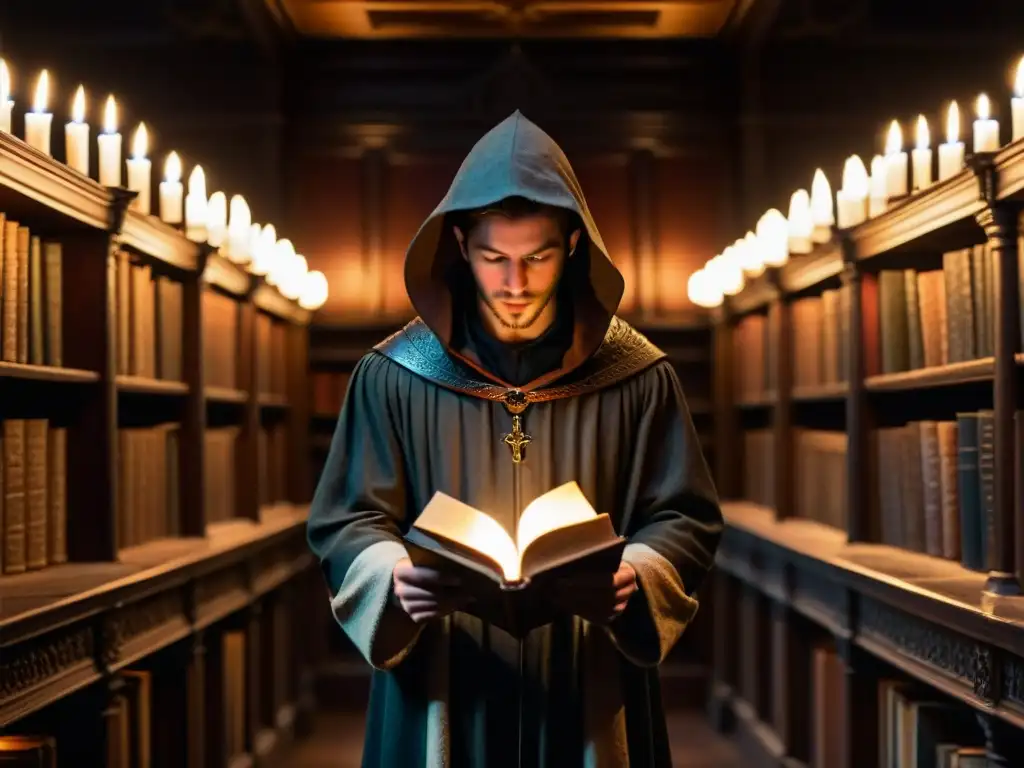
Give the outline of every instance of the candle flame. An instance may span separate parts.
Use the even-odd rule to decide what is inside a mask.
[[[10,100],[11,84],[10,72],[6,60],[0,59],[0,103],[6,104]]]
[[[845,160],[842,181],[842,187],[851,197],[860,198],[867,198],[869,190],[869,178],[867,170],[861,158],[857,155],[852,155]]]
[[[72,120],[76,123],[81,123],[84,121],[86,108],[84,87],[81,84],[76,91],[73,101],[72,110]]]
[[[947,139],[947,143],[954,144],[959,141],[960,121],[959,107],[955,100],[950,103],[947,114],[946,129]]]
[[[928,149],[930,144],[930,133],[927,120],[923,115],[919,115],[916,127],[916,148],[920,150]]]
[[[47,107],[49,91],[49,77],[47,69],[43,69],[38,78],[34,95],[33,112],[40,113],[44,113]]]
[[[897,154],[903,149],[903,141],[902,130],[898,121],[893,120],[888,131],[885,147],[885,155]]]
[[[832,193],[830,185],[824,171],[818,167],[814,174],[811,189],[811,203],[812,216],[815,224],[820,226],[831,225],[834,218]]]
[[[1023,55],[1017,66],[1014,85],[1014,94],[1019,98],[1024,98],[1024,57]]]
[[[148,132],[144,122],[140,122],[134,134],[132,146],[132,155],[135,160],[145,159],[148,149]]]
[[[165,163],[165,172],[164,170],[165,181],[172,183],[180,182],[182,173],[182,166],[180,158],[176,152],[172,151],[167,156]]]
[[[117,133],[118,126],[117,107],[116,102],[113,96],[109,95],[105,103],[104,116],[104,133],[109,134]]]
[[[989,98],[984,92],[977,97],[976,110],[978,119],[983,120],[990,119],[991,107]]]
[[[189,195],[194,195],[205,200],[206,198],[206,182],[204,170],[201,165],[195,165],[190,174],[188,185],[188,191]]]

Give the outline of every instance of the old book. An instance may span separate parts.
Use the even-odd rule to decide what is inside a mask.
[[[608,515],[594,510],[574,481],[559,486],[534,499],[522,512],[513,538],[500,524],[486,513],[438,491],[416,519],[405,538],[413,564],[435,567],[458,575],[466,589],[476,598],[470,611],[517,636],[556,617],[537,592],[551,577],[583,572],[612,573],[618,568],[625,542],[615,531]]]
[[[945,280],[948,334],[949,338],[949,362],[960,362],[975,359],[977,355],[976,350],[975,325],[971,275],[971,249],[960,249],[943,254],[943,269]]]
[[[881,270],[878,279],[878,301],[881,362],[881,373],[886,374],[909,370],[911,356],[909,335],[906,287],[907,282],[902,271],[892,270]]]
[[[42,254],[42,246],[41,239],[37,236],[32,236],[30,243],[28,281],[28,362],[35,365],[44,365],[44,296]]]
[[[994,410],[983,410],[978,412],[978,464],[980,491],[980,519],[983,562],[987,568],[989,553],[995,539],[995,506],[994,502],[995,482],[995,435]]]
[[[26,516],[25,469],[25,421],[21,419],[8,419],[3,422],[3,468],[4,514],[3,527],[4,573],[20,573],[26,571]]]
[[[2,735],[0,739],[0,766],[7,768],[56,768],[57,762],[56,742],[54,738],[49,736],[17,735]]]
[[[930,310],[928,298],[921,296],[920,275],[912,269],[903,270],[905,302],[904,308],[906,313],[907,322],[908,368],[912,370],[917,370],[925,367],[929,364],[926,358],[925,351],[923,314],[926,310]]]
[[[925,553],[941,558],[943,549],[941,474],[937,422],[928,420],[919,423],[920,434],[921,468],[923,484],[924,533]]]
[[[932,367],[944,365],[949,361],[945,286],[944,273],[938,269],[918,274],[918,297],[920,308],[920,331],[923,341],[924,367]]]
[[[956,421],[939,421],[937,425],[937,435],[939,458],[941,505],[942,557],[953,560],[959,560],[961,551],[958,474],[958,426]]]
[[[48,560],[48,555],[47,452],[48,421],[44,419],[26,419],[25,427],[26,462],[25,466],[26,486],[26,565],[28,569],[38,569],[46,567]]]
[[[183,285],[166,276],[157,276],[156,281],[156,303],[155,318],[156,326],[155,341],[157,346],[158,378],[165,380],[180,381],[182,377],[182,354],[183,332],[182,318],[183,306]]]
[[[905,538],[904,547],[920,553],[926,553],[924,490],[921,447],[921,422],[911,422],[902,428],[901,437],[903,458],[901,491],[904,534]]]
[[[127,375],[131,373],[131,326],[132,322],[131,311],[131,281],[132,275],[129,254],[125,251],[118,251],[116,258],[116,340],[117,360],[116,369],[118,374]]]
[[[985,565],[983,538],[983,520],[981,500],[981,483],[979,459],[979,413],[957,413],[958,452],[957,457],[957,473],[959,501],[961,549],[961,563],[965,568],[982,571]]]
[[[991,294],[990,287],[991,270],[985,263],[990,260],[985,245],[975,245],[971,251],[971,271],[974,314],[975,347],[978,357],[992,356],[994,348],[989,330],[992,324],[989,300]]]
[[[20,226],[17,233],[18,270],[17,281],[17,363],[29,363],[29,286],[30,262],[30,233],[28,227]]]
[[[67,429],[63,427],[51,429],[47,443],[47,473],[48,491],[47,495],[48,513],[48,560],[50,564],[65,563],[68,559],[66,531],[67,527]]]
[[[62,246],[60,242],[48,242],[43,245],[44,295],[44,321],[45,351],[44,358],[45,364],[59,367],[63,365],[63,336],[62,332],[63,306],[62,267],[63,263]]]
[[[2,337],[2,359],[6,362],[17,362],[18,334],[18,253],[17,244],[19,223],[7,220],[4,227],[2,248],[4,256],[3,295],[3,305],[2,326],[0,330]]]

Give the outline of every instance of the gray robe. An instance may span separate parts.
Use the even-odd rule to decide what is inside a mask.
[[[444,201],[425,223],[408,251],[406,285],[421,317],[363,357],[354,372],[310,515],[308,540],[323,565],[338,623],[374,669],[363,764],[388,768],[518,766],[554,768],[671,766],[656,669],[697,611],[696,590],[713,561],[723,523],[717,499],[677,377],[663,353],[613,313],[622,293],[622,280],[608,258],[567,160],[550,138],[517,112],[490,133],[471,152]],[[489,513],[511,532],[521,507],[543,492],[575,480],[597,511],[607,512],[628,543],[623,557],[635,568],[640,588],[621,617],[604,627],[568,615],[518,640],[466,613],[423,626],[414,625],[394,599],[391,571],[406,554],[401,536],[438,489]],[[469,351],[450,348],[452,296],[444,294],[457,263],[444,214],[498,200],[515,193],[572,210],[585,227],[586,237],[564,279],[573,281],[577,317],[574,341],[559,370],[521,387],[513,387],[483,370]],[[522,462],[514,463],[503,437],[511,431],[510,395],[526,404],[522,428],[531,437]]]

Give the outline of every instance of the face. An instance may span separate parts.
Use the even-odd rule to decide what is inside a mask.
[[[484,317],[497,337],[508,340],[534,338],[544,332],[554,319],[555,308],[553,299],[569,253],[574,251],[580,235],[578,230],[570,234],[567,245],[561,222],[555,215],[544,212],[525,217],[510,219],[497,213],[486,215],[479,221],[467,239],[459,228],[455,227],[455,234],[475,279]]]

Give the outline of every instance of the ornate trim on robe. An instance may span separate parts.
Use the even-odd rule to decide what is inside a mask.
[[[639,591],[631,600],[626,610],[608,629],[608,633],[615,645],[630,662],[641,667],[655,667],[661,663],[696,614],[699,604],[697,600],[688,595],[676,569],[667,559],[645,544],[629,542],[624,549],[623,560],[633,567],[637,576]]]
[[[402,608],[392,600],[393,569],[397,563],[408,556],[405,547],[397,541],[380,541],[368,547],[353,560],[338,592],[331,601],[332,610],[337,621],[359,651],[374,668],[387,671],[402,661],[413,648],[423,629],[409,618]]]

